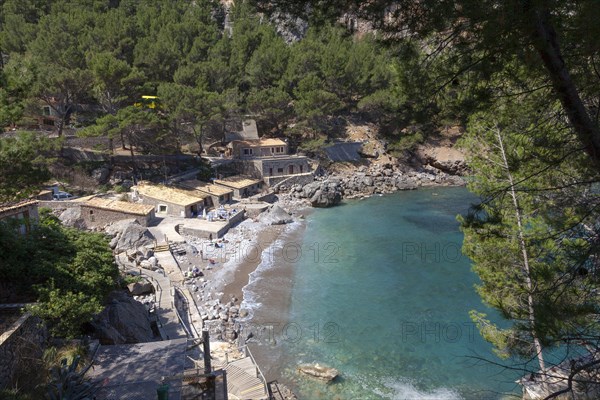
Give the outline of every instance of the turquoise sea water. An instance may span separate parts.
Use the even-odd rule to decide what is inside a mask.
[[[295,264],[288,323],[281,330],[282,339],[279,343],[282,353],[281,380],[289,382],[303,399],[497,399],[506,397],[502,393],[519,394],[515,381],[521,375],[477,358],[499,362],[468,317],[469,310],[488,311],[493,319],[495,314],[484,307],[474,289],[477,278],[470,268],[470,261],[460,253],[462,238],[455,215],[466,212],[475,198],[463,188],[434,188],[349,202],[339,207],[315,211],[308,219],[301,245],[301,256]],[[323,363],[338,369],[342,377],[336,383],[325,385],[317,381],[300,377],[296,371],[297,363]]]

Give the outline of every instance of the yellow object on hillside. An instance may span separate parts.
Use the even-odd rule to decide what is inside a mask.
[[[141,101],[139,102],[134,103],[134,106],[142,108],[148,108],[153,109],[160,108],[159,96],[142,95],[141,97]]]

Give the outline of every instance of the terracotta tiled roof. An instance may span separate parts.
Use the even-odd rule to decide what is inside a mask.
[[[276,138],[269,138],[267,139],[261,139],[260,141],[260,145],[263,146],[284,146],[288,144],[284,141],[280,139]]]
[[[274,138],[267,138],[269,139],[249,140],[236,140],[229,143],[227,147],[232,147],[237,144],[237,145],[251,147],[255,148],[256,147],[280,146],[286,146],[287,144],[286,142],[280,139]]]
[[[108,199],[97,198],[93,198],[82,204],[84,206],[119,212],[130,214],[141,215],[145,216],[151,213],[155,206],[150,205],[120,201]]]
[[[10,203],[0,204],[0,213],[10,212],[10,211],[18,209],[22,207],[33,205],[37,204],[39,202],[37,200],[27,199],[26,200],[18,201],[20,202]]]
[[[233,176],[218,180],[214,180],[214,183],[218,185],[222,185],[227,187],[231,187],[237,189],[241,189],[255,184],[260,183],[260,180],[250,178],[242,176]]]
[[[186,191],[186,190],[163,186],[157,186],[145,184],[141,184],[136,187],[138,192],[140,195],[150,197],[157,200],[161,200],[166,202],[183,206],[189,206],[203,201],[209,195],[203,195],[196,192]]]
[[[197,190],[202,192],[208,194],[215,196],[220,196],[232,193],[232,190],[221,186],[204,182],[197,180],[188,180],[180,182],[180,186],[187,189]]]

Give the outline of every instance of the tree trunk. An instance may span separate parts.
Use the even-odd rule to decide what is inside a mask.
[[[510,194],[513,204],[518,233],[518,239],[521,252],[522,262],[522,269],[525,277],[525,281],[527,288],[527,299],[528,315],[532,338],[536,352],[536,356],[538,360],[543,377],[542,384],[546,390],[547,386],[545,375],[546,369],[542,350],[543,349],[536,332],[536,317],[534,307],[533,292],[534,288],[531,276],[529,257],[524,235],[522,217],[520,208],[514,185],[514,181],[509,166],[501,134],[500,129],[496,128],[496,135],[504,166],[508,179],[510,187]]]
[[[562,57],[556,31],[549,20],[547,11],[539,8],[531,8],[526,0],[524,8],[533,25],[533,45],[539,54],[551,80],[553,86],[572,126],[584,146],[586,151],[598,169],[600,167],[600,131],[589,115],[583,103]]]
[[[132,140],[132,135],[129,131],[128,136],[130,153],[132,166],[133,172],[133,181],[134,185],[137,185],[137,177],[138,173],[136,164]]]

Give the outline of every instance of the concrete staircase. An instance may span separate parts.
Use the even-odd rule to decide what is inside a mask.
[[[229,363],[225,369],[227,376],[227,390],[232,398],[242,399],[268,399],[268,395],[264,384],[258,376],[258,372],[256,366],[250,357],[246,357]]]
[[[155,245],[154,250],[155,253],[161,252],[170,251],[170,247],[168,243],[160,243]]]

